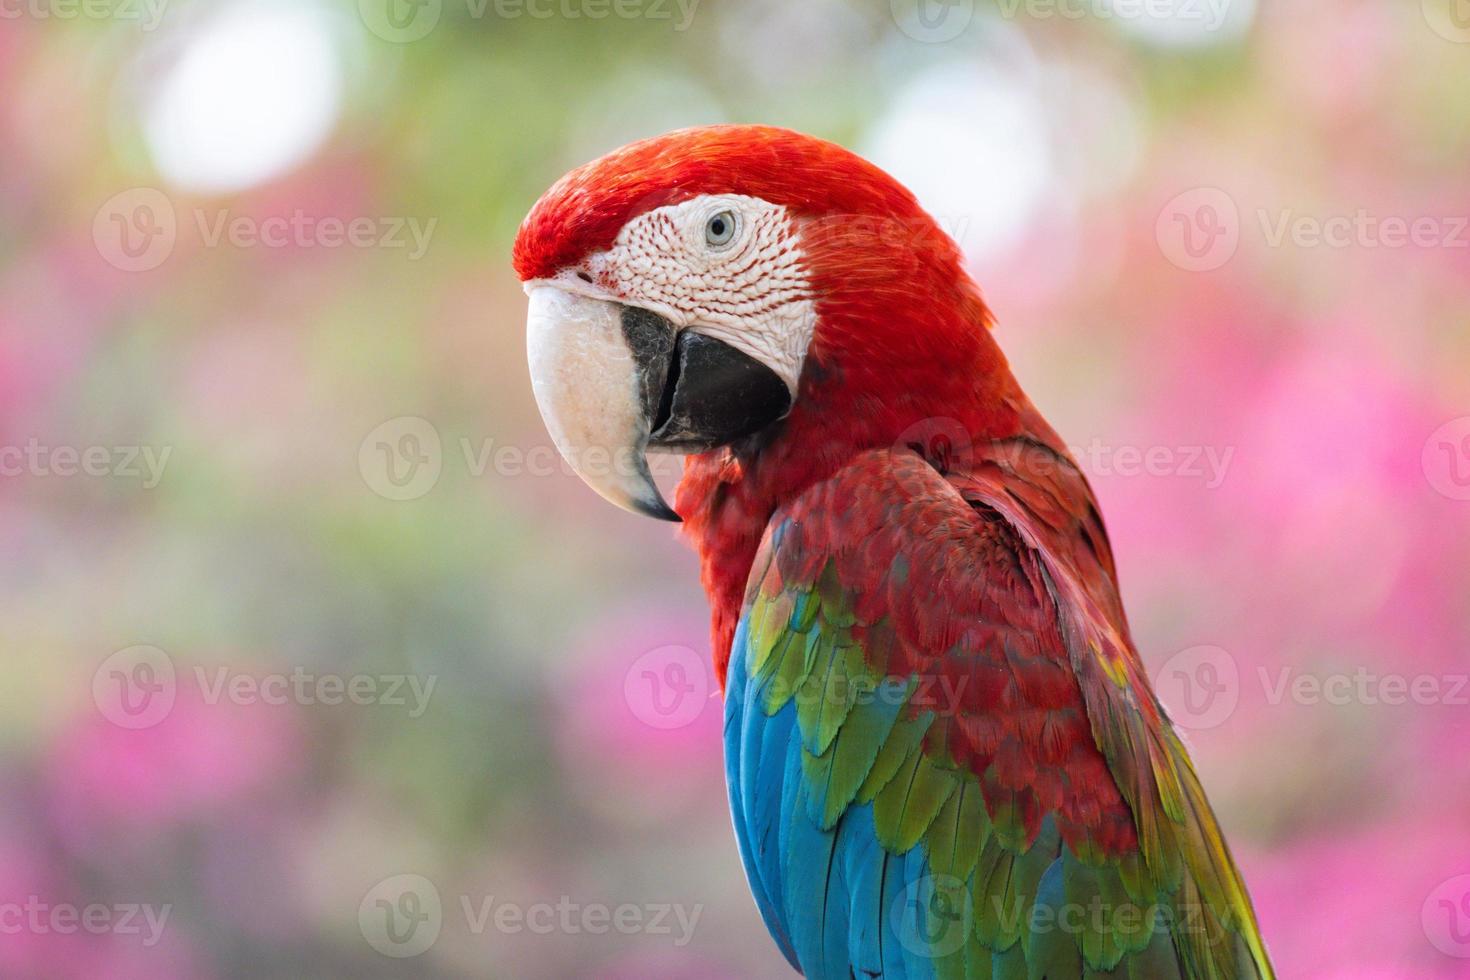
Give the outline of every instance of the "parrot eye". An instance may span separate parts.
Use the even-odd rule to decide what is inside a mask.
[[[729,245],[734,239],[737,228],[737,216],[733,211],[725,210],[717,213],[709,218],[706,224],[705,235],[707,244],[713,248],[722,248]]]

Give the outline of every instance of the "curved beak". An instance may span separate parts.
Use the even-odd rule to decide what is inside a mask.
[[[633,512],[672,521],[681,520],[662,498],[649,470],[646,455],[649,450],[684,453],[703,452],[755,432],[783,416],[791,406],[791,394],[776,372],[731,346],[688,329],[679,332],[669,321],[647,310],[573,292],[549,283],[528,284],[528,355],[535,399],[558,451],[582,480],[607,500]]]

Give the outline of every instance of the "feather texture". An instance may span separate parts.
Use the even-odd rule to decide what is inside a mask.
[[[741,849],[757,902],[788,958],[811,978],[1150,977],[1226,980],[1272,977],[1247,897],[1185,751],[1148,688],[1114,595],[1063,544],[1075,534],[1067,507],[1047,506],[1034,485],[1017,494],[999,453],[958,474],[944,475],[910,451],[872,451],[777,512],[758,558],[732,651],[727,698],[730,788]]]

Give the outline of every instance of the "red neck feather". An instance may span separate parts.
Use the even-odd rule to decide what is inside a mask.
[[[777,508],[866,450],[947,437],[961,453],[964,446],[1027,432],[1049,440],[1050,433],[1017,385],[989,329],[989,314],[976,287],[962,269],[956,247],[913,203],[909,212],[876,218],[865,216],[820,217],[805,222],[803,241],[817,301],[817,323],[793,412],[771,432],[743,444],[688,459],[675,503],[702,564],[702,579],[712,605],[712,635],[716,670],[722,686],[751,565],[768,522]]]

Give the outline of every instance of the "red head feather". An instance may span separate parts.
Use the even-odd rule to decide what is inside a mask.
[[[610,245],[623,225],[638,214],[704,194],[742,194],[781,204],[796,216],[864,215],[909,221],[922,214],[911,194],[876,167],[836,144],[772,126],[725,125],[685,129],[633,143],[569,172],[543,195],[522,224],[513,252],[514,267],[522,280],[547,277]]]
[[[958,248],[906,189],[877,167],[833,143],[774,127],[738,125],[682,130],[629,145],[568,173],[541,198],[524,221],[514,247],[514,267],[522,280],[548,278],[610,247],[626,222],[648,211],[707,194],[745,194],[785,207],[794,220],[818,316],[794,407],[788,418],[751,445],[689,457],[675,504],[704,561],[704,582],[715,604],[715,646],[721,677],[751,560],[767,521],[777,505],[829,474],[862,449],[891,445],[919,426],[957,433],[959,442],[1031,432],[1051,436],[1016,385],[988,329],[990,317],[976,286],[963,269]]]

